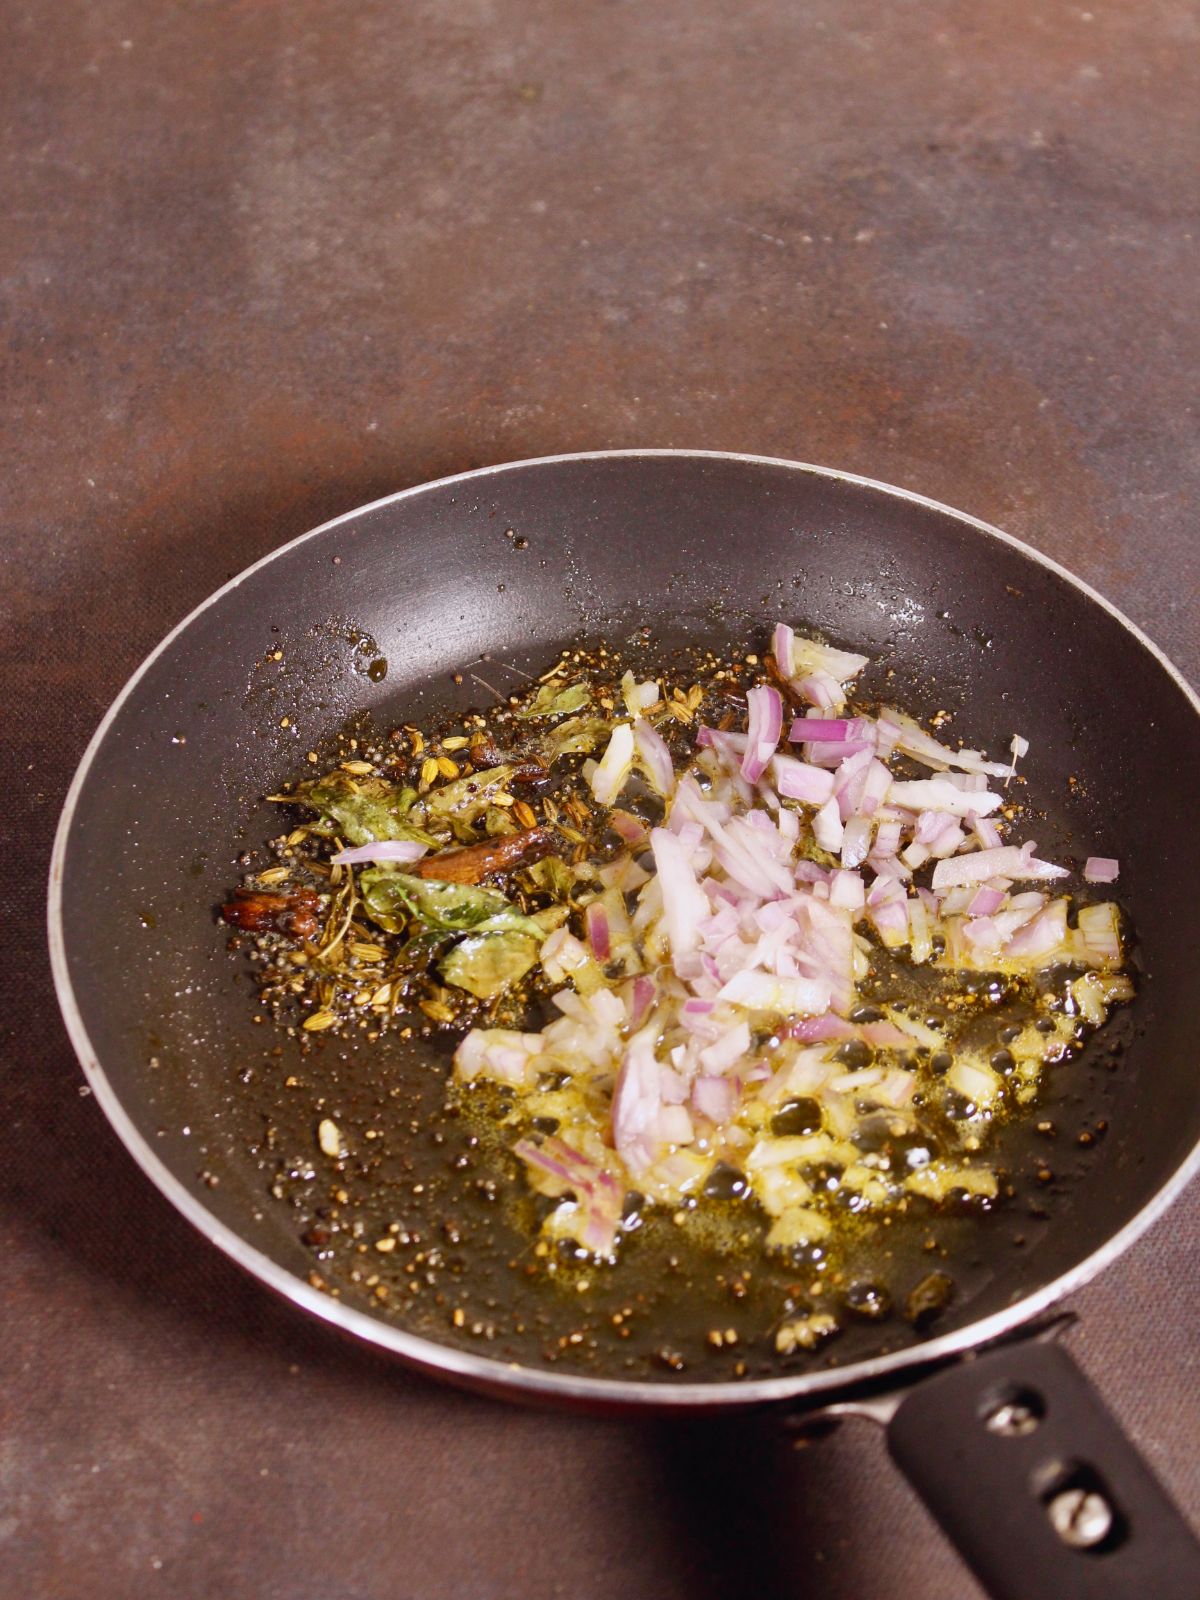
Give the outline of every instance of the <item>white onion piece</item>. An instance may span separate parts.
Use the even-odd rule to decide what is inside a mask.
[[[655,828],[650,835],[656,870],[656,881],[660,887],[671,952],[676,959],[699,948],[700,940],[699,924],[709,916],[709,904],[695,877],[685,848],[677,835],[664,828]]]
[[[830,853],[838,853],[842,846],[844,831],[836,799],[832,798],[815,813],[812,822],[814,837],[819,847]]]
[[[908,781],[892,781],[888,797],[891,804],[915,811],[932,811],[962,818],[972,815],[986,816],[1002,804],[1003,796],[986,791],[968,794],[946,779],[920,779]]]
[[[830,1001],[830,987],[827,982],[802,978],[781,978],[770,974],[753,971],[737,973],[720,991],[717,998],[724,1002],[743,1005],[749,1010],[769,1012],[780,1015],[818,1015],[827,1009]]]
[[[1035,847],[1030,843],[1020,848],[1009,846],[979,851],[964,857],[939,861],[933,872],[932,887],[936,890],[981,882],[999,876],[1015,879],[1052,879],[1068,875],[1066,869],[1038,859],[1031,854]]]
[[[636,683],[632,671],[626,671],[621,680],[622,695],[630,715],[636,718],[661,698],[659,686],[656,681],[650,680],[640,684]]]
[[[776,688],[766,685],[760,685],[748,691],[747,698],[749,717],[746,749],[741,764],[741,775],[748,782],[755,783],[760,779],[767,764],[776,751],[782,734],[783,716],[782,696]]]
[[[633,723],[633,735],[637,758],[651,785],[660,796],[668,799],[675,791],[676,777],[670,752],[664,740],[647,720],[640,718]]]
[[[1089,857],[1085,863],[1083,874],[1086,882],[1099,884],[1116,882],[1119,874],[1119,861],[1115,858]]]
[[[848,870],[860,866],[865,860],[870,850],[872,830],[872,823],[866,817],[854,816],[845,824],[841,849],[841,863],[843,868]]]
[[[654,1032],[645,1027],[631,1039],[625,1053],[614,1090],[611,1112],[614,1145],[633,1175],[637,1175],[649,1166],[658,1152],[658,1121],[661,1109],[660,1086],[660,1067],[654,1055]]]
[[[681,1145],[690,1144],[694,1138],[694,1131],[690,1116],[685,1105],[681,1104],[662,1105],[659,1112],[657,1133],[661,1141]]]
[[[727,1077],[701,1076],[696,1079],[692,1087],[692,1106],[698,1114],[717,1124],[724,1124],[731,1120],[737,1109],[739,1099],[738,1086],[735,1080]]]
[[[865,889],[862,878],[857,872],[845,870],[833,872],[829,887],[829,898],[831,906],[854,910],[863,908],[865,902]]]
[[[622,722],[615,727],[603,756],[590,777],[592,793],[599,804],[609,807],[614,803],[628,776],[634,758],[634,737],[631,725]]]
[[[824,710],[838,710],[845,704],[845,692],[841,684],[827,672],[817,670],[796,680],[795,687],[798,693],[814,707]]]
[[[712,1044],[701,1050],[698,1058],[700,1065],[706,1074],[715,1075],[725,1073],[749,1051],[751,1042],[750,1026],[743,1020],[730,1028]]]
[[[791,679],[795,673],[794,648],[795,638],[794,629],[783,623],[778,623],[774,631],[773,646],[776,663],[780,674],[786,679]]]
[[[771,772],[776,787],[780,795],[814,805],[823,805],[832,796],[834,789],[834,774],[826,769],[818,768],[789,755],[777,754],[771,764]]]
[[[414,862],[427,854],[429,847],[417,841],[400,840],[396,841],[379,841],[340,851],[330,858],[334,864],[353,864],[366,861],[393,861],[405,863]]]

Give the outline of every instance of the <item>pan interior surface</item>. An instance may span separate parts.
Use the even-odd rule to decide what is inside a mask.
[[[651,452],[563,458],[476,473],[405,493],[332,523],[261,562],[187,620],[132,681],[87,754],[64,816],[52,882],[52,944],[68,1026],[106,1110],[144,1168],[206,1233],[283,1293],[417,1362],[472,1382],[561,1394],[663,1398],[746,1374],[722,1394],[817,1389],[966,1342],[981,1322],[997,1331],[1093,1261],[1189,1163],[1200,1135],[1191,998],[1200,932],[1200,894],[1164,852],[1188,835],[1200,782],[1200,726],[1194,698],[1133,631],[1064,575],[968,519],[879,485],[789,464],[736,457]],[[528,1287],[520,1239],[455,1141],[437,1123],[447,1056],[419,1043],[299,1052],[255,1017],[251,974],[226,951],[212,912],[240,873],[237,858],[279,830],[279,814],[262,802],[356,715],[370,712],[381,726],[481,704],[509,671],[542,671],[564,644],[587,636],[660,649],[764,643],[777,618],[877,658],[896,702],[922,717],[943,709],[963,742],[1002,753],[1015,731],[1029,739],[1028,792],[1047,807],[1040,852],[1121,857],[1120,899],[1137,931],[1137,997],[1120,1053],[1088,1052],[1053,1084],[1053,1147],[1030,1126],[1013,1133],[1013,1204],[954,1236],[960,1294],[925,1341],[903,1324],[854,1326],[818,1357],[729,1349],[716,1364],[670,1359],[703,1325],[677,1340],[662,1320],[671,1285],[623,1341],[569,1338],[588,1318]],[[380,1296],[369,1269],[341,1279],[325,1259],[313,1117],[326,1109],[376,1153],[362,1165],[364,1254],[391,1223],[424,1213],[413,1192],[459,1171],[450,1231],[426,1240],[440,1283],[428,1293]],[[473,1233],[493,1241],[470,1316],[457,1325],[454,1260],[469,1257]]]

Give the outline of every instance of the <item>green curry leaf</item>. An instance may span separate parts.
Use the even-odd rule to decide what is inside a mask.
[[[427,793],[414,808],[414,816],[424,824],[434,828],[455,824],[471,823],[484,814],[497,794],[506,790],[513,776],[513,767],[507,763],[452,781]]]
[[[550,855],[526,868],[526,875],[540,892],[551,894],[556,901],[568,902],[574,893],[576,880],[573,871],[558,856]]]
[[[439,963],[438,970],[445,981],[482,999],[489,999],[503,993],[521,979],[538,962],[539,944],[535,938],[516,932],[478,932],[469,935],[456,944]]]
[[[554,717],[581,711],[590,703],[592,691],[589,683],[581,682],[564,687],[556,680],[543,685],[530,705],[518,711],[517,716],[524,718]]]
[[[564,755],[591,752],[611,734],[612,723],[604,718],[590,715],[574,716],[562,723],[542,741],[542,754],[549,765]]]
[[[395,870],[384,864],[365,869],[359,877],[359,889],[367,914],[388,931],[397,931],[407,917],[431,931],[458,933],[469,931],[515,931],[540,938],[542,929],[501,894],[490,889],[423,878]]]
[[[353,779],[347,774],[335,772],[298,786],[295,799],[314,811],[340,835],[354,845],[363,845],[386,840],[410,840],[434,849],[438,842],[432,835],[409,820],[414,791],[399,789],[380,778]]]

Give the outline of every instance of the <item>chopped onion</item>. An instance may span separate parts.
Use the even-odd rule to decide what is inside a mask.
[[[1000,908],[1005,898],[1004,891],[985,886],[978,889],[973,896],[967,908],[968,915],[972,917],[987,917]]]
[[[866,817],[854,816],[845,824],[841,848],[841,864],[844,869],[854,869],[865,861],[870,849],[872,830],[872,825]]]
[[[851,909],[861,909],[865,903],[865,891],[863,881],[859,873],[847,870],[833,872],[830,880],[829,895],[831,905]]]
[[[654,1055],[654,1037],[650,1029],[643,1029],[631,1039],[625,1053],[614,1091],[612,1105],[612,1128],[615,1147],[635,1177],[652,1163],[657,1152],[658,1142],[658,1119],[661,1106],[660,1093],[660,1067]]]
[[[591,775],[591,787],[593,795],[599,804],[609,806],[613,804],[627,779],[634,758],[634,737],[631,725],[621,722],[614,729],[603,757]]]
[[[804,978],[785,978],[754,971],[746,971],[738,974],[728,981],[719,992],[718,1000],[742,1005],[750,1010],[790,1016],[819,1014],[829,1006],[830,990],[828,983]]]
[[[826,672],[818,670],[799,678],[795,684],[796,691],[812,705],[818,709],[833,710],[840,708],[845,702],[845,692],[839,682]]]
[[[656,878],[661,890],[670,946],[673,956],[677,958],[698,948],[700,941],[699,924],[709,913],[708,902],[693,873],[686,850],[678,836],[663,828],[655,828],[650,835],[656,870]]]
[[[731,1120],[737,1109],[739,1098],[738,1084],[735,1079],[724,1076],[701,1076],[696,1079],[692,1088],[692,1106],[698,1114],[719,1125]]]
[[[646,840],[649,834],[649,825],[640,818],[627,811],[613,808],[609,816],[609,824],[626,843],[638,844]]]
[[[415,862],[428,852],[429,847],[417,841],[407,840],[383,840],[343,850],[333,855],[330,859],[334,864],[352,864],[367,861],[378,861]]]
[[[674,792],[677,781],[669,749],[660,734],[645,720],[640,718],[633,723],[633,734],[637,758],[651,785],[660,796],[668,799]]]
[[[956,817],[985,816],[999,807],[1002,802],[1002,796],[990,792],[966,793],[948,779],[919,779],[908,781],[892,781],[889,797],[891,804],[915,811],[931,811],[949,814]]]
[[[1051,879],[1068,875],[1066,869],[1038,859],[1031,854],[1035,846],[1030,843],[1020,848],[1009,846],[979,851],[965,857],[941,860],[933,872],[932,885],[935,890],[961,885],[979,883],[1000,876],[1016,879]]]
[[[838,853],[842,847],[844,832],[837,801],[832,798],[817,811],[812,822],[814,837],[819,847],[830,853]]]
[[[747,782],[757,783],[777,747],[782,733],[783,709],[782,698],[778,690],[771,686],[761,685],[749,690],[747,697],[749,716],[747,746],[741,764],[741,774]]]
[[[661,698],[658,682],[651,680],[640,684],[636,683],[632,671],[627,671],[623,676],[621,682],[622,695],[630,715],[637,719]]]
[[[843,743],[852,739],[852,731],[855,727],[855,719],[800,718],[793,721],[789,737],[790,742],[820,742]]]
[[[725,1073],[750,1050],[751,1038],[749,1026],[744,1020],[730,1028],[712,1044],[699,1052],[699,1062],[704,1071],[711,1075]]]
[[[587,932],[593,955],[599,963],[607,963],[611,956],[611,944],[608,917],[604,906],[597,900],[587,906],[584,916]]]
[[[782,677],[789,680],[794,676],[796,669],[793,653],[795,638],[794,630],[784,623],[776,624],[773,637],[773,647],[777,667]]]
[[[1117,880],[1119,873],[1119,861],[1115,858],[1089,857],[1085,864],[1083,874],[1086,882],[1093,883],[1111,883]]]
[[[832,772],[809,764],[789,755],[777,754],[770,765],[775,785],[780,795],[815,805],[822,805],[832,796],[834,789],[834,776]]]

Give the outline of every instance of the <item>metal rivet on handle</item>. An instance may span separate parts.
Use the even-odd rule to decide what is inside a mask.
[[[1093,1548],[1105,1539],[1113,1527],[1114,1518],[1113,1509],[1101,1493],[1078,1487],[1063,1489],[1048,1502],[1047,1509],[1051,1523],[1059,1537],[1067,1544],[1075,1548],[1086,1549]]]
[[[986,1416],[985,1425],[989,1431],[1007,1437],[1015,1437],[1030,1433],[1038,1427],[1041,1417],[1033,1407],[1020,1400],[1012,1400],[1001,1403]]]

